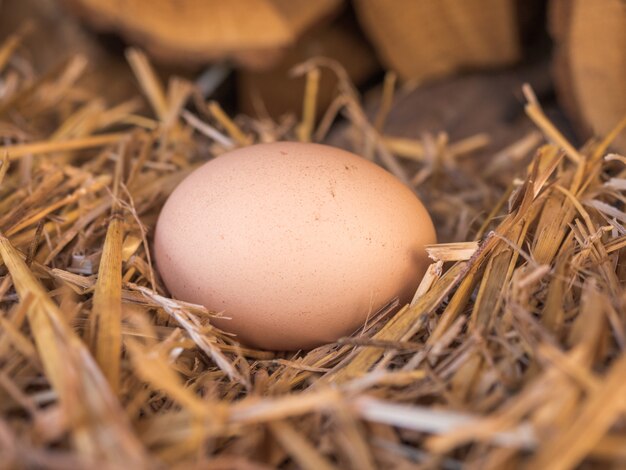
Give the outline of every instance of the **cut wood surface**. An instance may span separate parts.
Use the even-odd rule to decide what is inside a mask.
[[[515,0],[394,0],[354,0],[355,9],[363,27],[387,67],[397,72],[402,78],[419,80],[447,75],[463,68],[492,67],[512,63],[518,59],[520,50]]]
[[[620,0],[553,0],[550,9],[550,23],[552,34],[555,40],[555,76],[559,94],[564,106],[576,122],[582,136],[603,135],[610,131],[626,114],[626,87],[623,80],[626,75],[626,3]],[[626,152],[626,134],[622,133],[615,141],[616,149]]]
[[[246,66],[257,67],[267,66],[280,56],[280,50],[294,43],[301,34],[317,22],[332,14],[341,6],[342,0],[324,0],[312,2],[305,0],[240,0],[234,1],[206,0],[63,0],[69,8],[100,30],[111,31],[122,34],[127,40],[144,48],[157,59],[176,64],[202,63],[211,60],[231,58]]]

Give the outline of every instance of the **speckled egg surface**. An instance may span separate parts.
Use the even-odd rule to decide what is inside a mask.
[[[224,317],[214,321],[221,329],[234,333],[244,345],[273,350],[308,349],[354,333],[373,313],[397,295],[404,304],[411,299],[428,265],[424,244],[436,243],[435,230],[426,209],[413,193],[393,176],[375,164],[348,152],[324,145],[284,142],[246,147],[221,155],[193,172],[172,193],[161,212],[156,228],[154,248],[157,266],[165,284],[175,298],[203,305],[213,311],[222,312]]]

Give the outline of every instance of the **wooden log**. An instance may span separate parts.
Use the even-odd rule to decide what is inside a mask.
[[[63,0],[69,9],[83,18],[91,25],[100,30],[118,33],[131,43],[143,48],[156,59],[170,64],[185,65],[227,58],[249,67],[261,68],[274,62],[280,55],[280,51],[290,45],[310,27],[340,9],[343,0],[317,0],[313,2],[306,0],[240,0],[234,1],[204,0]]]
[[[448,75],[462,68],[490,67],[513,63],[519,58],[520,50],[515,0],[354,0],[355,9],[362,25],[370,39],[374,44],[384,64],[398,73],[401,78],[420,80]]]
[[[549,17],[551,33],[555,41],[554,74],[559,98],[582,136],[604,135],[611,131],[620,120],[626,116],[626,87],[623,80],[626,75],[626,3],[620,0],[553,0],[550,5]],[[615,143],[615,147],[622,152],[626,151],[626,133],[622,132]]]

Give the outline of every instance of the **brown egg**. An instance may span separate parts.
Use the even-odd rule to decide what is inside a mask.
[[[284,142],[256,145],[231,151],[209,162],[188,176],[169,197],[158,219],[154,247],[158,269],[167,287],[175,298],[203,305],[213,311],[223,312],[223,318],[214,321],[220,328],[235,334],[243,344],[265,349],[284,350],[308,349],[353,333],[376,311],[397,295],[403,303],[410,301],[428,265],[424,244],[436,243],[435,229],[427,211],[411,190],[382,168],[354,154],[325,145]]]

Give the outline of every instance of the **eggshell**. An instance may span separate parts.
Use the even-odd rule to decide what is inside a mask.
[[[165,284],[175,298],[200,304],[227,317],[214,321],[221,329],[234,333],[243,344],[270,350],[308,349],[351,334],[365,323],[367,318],[395,296],[403,303],[410,301],[428,265],[424,244],[436,243],[435,229],[427,211],[412,191],[379,166],[351,153],[325,145],[282,142],[245,147],[219,156],[192,173],[172,193],[161,212],[156,228],[154,248],[158,268]]]

